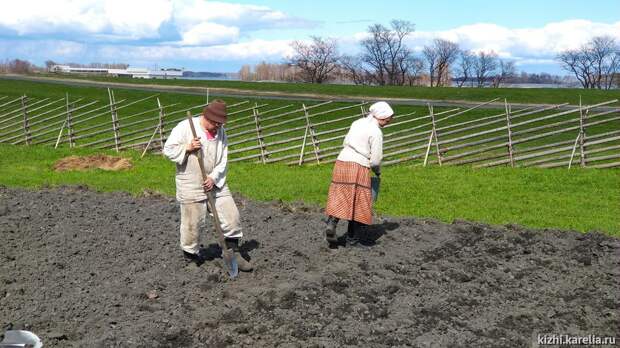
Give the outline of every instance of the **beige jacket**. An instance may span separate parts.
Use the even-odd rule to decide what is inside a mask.
[[[207,198],[202,186],[203,181],[197,156],[186,152],[186,147],[192,139],[191,129],[188,120],[184,120],[173,129],[164,146],[163,152],[165,156],[176,163],[176,198],[181,203],[192,203],[206,200]],[[207,137],[199,122],[199,117],[194,117],[193,120],[197,135],[200,139],[202,146],[201,150],[206,171],[213,180],[216,187],[214,193],[216,197],[229,196],[230,192],[226,184],[228,143],[224,128],[220,128],[215,138],[207,141]]]

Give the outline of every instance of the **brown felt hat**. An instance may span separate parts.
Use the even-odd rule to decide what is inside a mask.
[[[222,124],[226,123],[227,119],[226,103],[222,100],[216,99],[207,105],[203,110],[203,115],[208,119]]]

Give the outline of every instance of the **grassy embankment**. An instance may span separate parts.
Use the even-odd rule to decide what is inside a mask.
[[[578,105],[579,94],[585,100],[592,104],[613,99],[620,99],[620,90],[589,90],[570,88],[466,88],[436,87],[368,86],[328,84],[317,84],[266,82],[224,81],[210,80],[183,80],[179,79],[165,80],[152,80],[125,78],[95,77],[82,77],[71,75],[46,74],[47,77],[89,80],[93,81],[170,86],[178,86],[208,88],[223,88],[250,91],[266,91],[299,94],[311,94],[322,95],[326,97],[345,96],[378,98],[390,98],[448,100],[484,101],[496,98],[507,98],[510,103],[540,103],[557,104],[567,102]]]
[[[381,215],[431,217],[445,221],[460,218],[497,224],[516,223],[534,227],[550,227],[586,231],[596,229],[620,236],[619,220],[620,170],[598,170],[566,169],[546,170],[530,168],[511,169],[503,168],[476,170],[467,167],[417,168],[404,165],[385,168],[382,191],[376,208]],[[122,155],[133,158],[134,169],[118,172],[93,171],[56,173],[50,169],[55,161],[71,154],[93,154],[96,150],[88,149],[70,150],[66,148],[54,150],[49,147],[20,147],[0,144],[0,184],[12,187],[37,187],[70,184],[83,184],[97,190],[106,191],[120,190],[138,194],[146,190],[157,191],[167,195],[174,195],[174,165],[160,156],[149,156],[139,160],[139,153],[128,151]],[[279,165],[268,166],[246,163],[236,163],[230,166],[229,182],[232,190],[254,199],[265,200],[304,201],[310,204],[324,204],[332,166],[290,167]],[[105,93],[99,88],[77,88],[20,82],[15,84],[0,83],[0,95],[36,90],[41,95],[70,93],[81,96],[101,98]],[[162,97],[177,100],[196,97],[173,95]],[[135,92],[134,98],[147,92]]]

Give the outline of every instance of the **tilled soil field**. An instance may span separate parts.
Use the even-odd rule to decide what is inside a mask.
[[[0,187],[0,329],[25,329],[38,334],[46,347],[377,347],[528,347],[536,344],[537,334],[620,336],[620,240],[597,233],[525,229],[518,226],[492,226],[462,221],[446,224],[426,219],[381,218],[365,231],[365,248],[326,248],[322,239],[323,215],[317,210],[294,204],[258,203],[236,196],[246,233],[244,248],[258,268],[253,273],[242,273],[235,281],[228,279],[211,232],[203,236],[203,243],[212,259],[200,266],[186,263],[178,246],[179,208],[173,199],[154,195],[136,198],[124,193],[100,194],[77,186],[33,191]],[[340,223],[339,234],[343,234],[347,224]]]

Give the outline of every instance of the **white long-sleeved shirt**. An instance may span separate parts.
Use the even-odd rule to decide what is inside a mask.
[[[382,131],[377,120],[371,116],[354,121],[345,138],[343,143],[343,147],[337,159],[341,161],[347,161],[354,162],[366,167],[373,168],[379,168],[380,166],[383,154],[383,136]]]
[[[186,147],[193,137],[188,120],[183,120],[173,129],[164,146],[163,152],[166,157],[176,163],[176,198],[181,203],[190,203],[202,201],[207,199],[202,185],[203,181],[197,155],[186,152]],[[200,139],[204,166],[209,177],[213,179],[215,187],[214,192],[216,197],[231,195],[226,183],[228,143],[224,128],[220,127],[214,139],[207,139],[207,135],[200,124],[200,117],[194,117],[193,121],[197,135]]]

